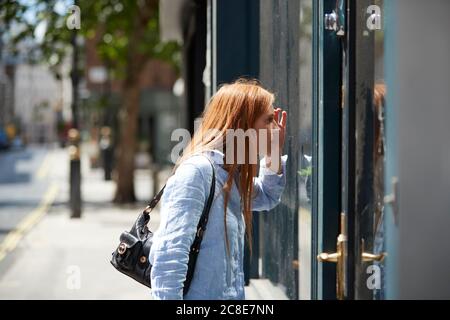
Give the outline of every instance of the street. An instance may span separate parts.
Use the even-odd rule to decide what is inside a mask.
[[[41,148],[29,148],[0,153],[0,242],[2,242],[9,232],[13,231],[14,229],[25,216],[38,206],[44,194],[49,187],[49,181],[47,178],[49,169],[49,155],[48,150]]]

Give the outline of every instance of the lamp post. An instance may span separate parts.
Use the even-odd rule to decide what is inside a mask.
[[[81,183],[80,136],[78,122],[78,114],[79,94],[78,89],[79,85],[78,62],[77,28],[73,28],[72,31],[71,43],[72,47],[72,70],[71,74],[72,86],[72,121],[73,125],[69,132],[69,139],[70,145],[69,149],[70,161],[70,200],[71,218],[81,218]]]

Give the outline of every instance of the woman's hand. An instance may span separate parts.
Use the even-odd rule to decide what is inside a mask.
[[[282,110],[281,108],[276,108],[274,111],[274,118],[272,124],[271,129],[277,131],[276,135],[272,130],[269,136],[271,141],[268,141],[268,150],[266,158],[266,166],[272,168],[272,152],[271,150],[272,146],[278,148],[278,154],[277,170],[276,170],[278,174],[281,174],[281,157],[283,150],[285,139],[286,134],[287,112]],[[272,140],[278,138],[277,142]]]
[[[283,148],[284,146],[286,129],[287,117],[287,112],[282,110],[281,108],[276,108],[274,111],[274,119],[273,121],[274,125],[274,129],[278,129],[279,131],[279,139],[280,157],[283,152]]]

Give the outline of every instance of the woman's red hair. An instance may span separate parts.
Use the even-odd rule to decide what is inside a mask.
[[[245,131],[253,128],[257,119],[262,115],[270,110],[274,101],[274,95],[265,89],[255,80],[240,79],[230,84],[222,85],[210,100],[202,115],[202,121],[193,138],[177,162],[175,168],[185,159],[189,156],[200,151],[216,149],[223,150],[226,154],[226,135],[228,129],[241,129]],[[228,173],[228,178],[223,188],[224,194],[224,216],[226,247],[229,255],[229,247],[226,222],[226,213],[234,176],[238,173],[239,180],[238,188],[243,206],[243,213],[246,226],[247,239],[251,254],[252,250],[252,208],[253,180],[256,175],[257,165],[249,161],[250,156],[250,144],[247,138],[245,144],[245,164],[239,164],[235,161],[229,165],[224,158],[224,166]]]

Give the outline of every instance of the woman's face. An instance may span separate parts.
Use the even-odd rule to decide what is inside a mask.
[[[259,116],[256,120],[254,126],[255,131],[256,129],[257,139],[257,146],[256,144],[258,154],[262,155],[260,152],[259,148],[260,144],[260,138],[264,139],[264,141],[269,142],[270,142],[270,137],[271,129],[273,128],[274,116],[274,109],[271,105],[266,112]],[[267,148],[270,146],[268,145],[265,147]]]

